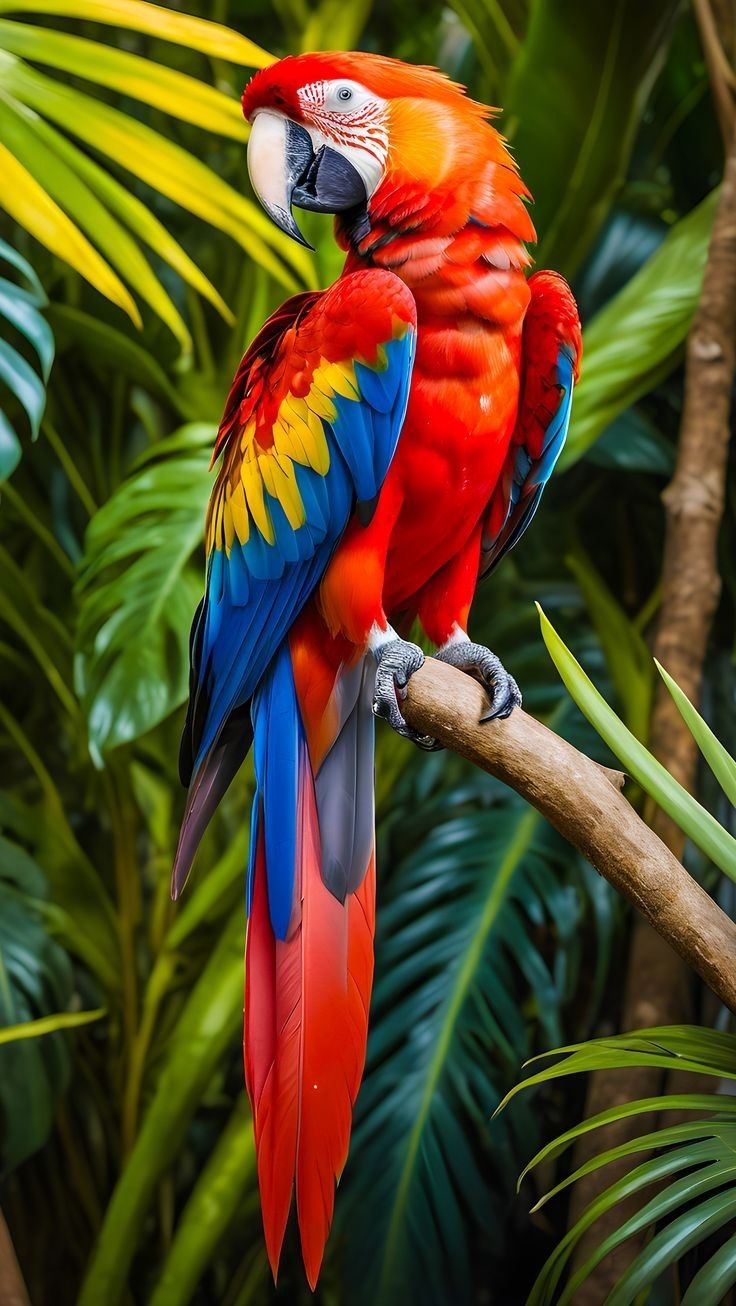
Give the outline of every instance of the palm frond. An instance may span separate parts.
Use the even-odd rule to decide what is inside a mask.
[[[200,79],[133,52],[118,50],[100,40],[5,17],[0,18],[0,63],[3,85],[0,117],[3,139],[0,155],[5,183],[0,194],[0,204],[17,222],[141,326],[135,291],[170,328],[186,356],[193,346],[187,325],[140,248],[147,244],[176,269],[186,282],[209,299],[229,321],[232,315],[217,291],[166,228],[114,173],[120,167],[187,211],[232,237],[250,257],[288,289],[311,283],[315,272],[310,256],[270,224],[258,207],[187,149],[115,106],[68,83],[72,77],[226,139],[243,143],[248,133],[236,99]],[[0,3],[0,14],[12,10],[124,27],[220,59],[256,67],[266,66],[271,57],[252,42],[222,26],[138,0],[32,0],[19,6]],[[52,77],[35,66],[55,70]]]
[[[608,1300],[609,1306],[629,1306],[688,1251],[731,1227],[736,1216],[736,1099],[732,1085],[736,1082],[736,1037],[698,1027],[676,1026],[651,1029],[564,1047],[549,1055],[560,1058],[532,1073],[507,1095],[504,1105],[522,1091],[582,1072],[650,1067],[685,1071],[719,1081],[719,1092],[674,1093],[658,1098],[623,1103],[577,1125],[547,1145],[528,1164],[522,1178],[568,1151],[580,1136],[617,1121],[669,1110],[694,1117],[641,1135],[624,1144],[604,1150],[562,1180],[537,1203],[538,1208],[591,1172],[623,1158],[644,1153],[644,1159],[590,1203],[547,1260],[529,1297],[529,1306],[568,1306],[596,1264],[637,1231],[649,1230],[650,1238],[617,1283]],[[736,1260],[732,1237],[707,1253],[682,1300],[692,1306],[715,1305],[736,1281]],[[634,1194],[653,1189],[653,1196],[599,1244],[560,1291],[560,1284],[581,1238],[599,1216]]]
[[[0,339],[0,380],[26,414],[33,439],[37,437],[46,402],[46,388],[54,357],[54,340],[52,332],[41,310],[47,305],[46,295],[32,266],[7,242],[0,240],[0,262],[9,266],[12,278],[0,277],[0,320],[3,326],[3,335]],[[21,456],[21,446],[16,432],[4,410],[0,406],[0,482],[12,474]],[[29,345],[38,358],[38,371],[4,335],[8,330]],[[20,276],[21,284],[14,278]]]

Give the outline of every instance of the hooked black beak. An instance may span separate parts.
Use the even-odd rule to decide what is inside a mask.
[[[248,166],[252,185],[265,210],[280,229],[299,243],[311,248],[297,226],[292,213],[292,204],[307,210],[331,213],[340,213],[366,203],[367,195],[364,181],[355,167],[336,149],[323,144],[315,153],[309,131],[281,115],[262,110],[253,121],[248,147]]]

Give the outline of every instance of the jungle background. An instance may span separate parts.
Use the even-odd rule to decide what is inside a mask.
[[[340,267],[329,220],[300,215],[316,253],[287,242],[250,199],[239,96],[252,69],[289,51],[357,47],[441,66],[498,114],[535,201],[536,260],[571,279],[584,321],[585,359],[566,450],[531,531],[478,596],[470,632],[494,647],[522,684],[526,707],[597,759],[611,756],[568,696],[540,636],[536,599],[629,730],[647,742],[657,673],[649,652],[661,602],[665,515],[661,495],[673,474],[682,415],[685,341],[696,309],[726,150],[735,32],[731,5],[658,0],[222,0],[185,6],[212,28],[135,0],[0,1],[0,1022],[0,1195],[6,1226],[0,1257],[9,1276],[11,1242],[35,1306],[309,1301],[293,1235],[274,1290],[262,1245],[252,1136],[241,1078],[242,961],[250,765],[245,768],[211,827],[183,902],[171,904],[168,878],[184,801],[175,769],[187,681],[189,625],[203,582],[202,535],[211,445],[233,371],[253,333],[287,293],[332,281]],[[690,1026],[711,1092],[736,1077],[728,1014],[670,953],[637,936],[632,910],[520,798],[447,752],[425,757],[379,726],[377,781],[379,904],[375,991],[367,1070],[317,1299],[327,1304],[551,1301],[556,1286],[532,1287],[576,1214],[566,1191],[534,1213],[530,1208],[572,1165],[552,1150],[517,1192],[517,1179],[533,1153],[585,1118],[587,1077],[553,1078],[492,1114],[534,1054],[629,1028],[631,991],[647,998],[640,1024]],[[645,1228],[644,1271],[609,1301],[676,1302],[697,1281],[696,1306],[719,1301],[736,1276],[736,1254],[726,1221],[736,1210],[733,1123],[710,1148],[724,1220],[693,1216],[694,1189],[655,1209]],[[731,456],[719,550],[720,594],[703,667],[701,710],[731,754],[735,747],[736,477]],[[690,842],[685,861],[726,910],[736,908],[732,881]],[[735,829],[734,809],[703,766],[696,793],[726,831]],[[663,1096],[668,1051],[643,1091],[626,1080],[616,1099]],[[683,1221],[663,1251],[645,1258],[672,1214]]]

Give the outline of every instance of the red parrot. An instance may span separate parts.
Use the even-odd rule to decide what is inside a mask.
[[[302,242],[291,206],[335,214],[336,239],[347,254],[343,272],[330,289],[291,297],[267,322],[240,362],[212,456],[220,461],[208,512],[206,592],[192,626],[190,699],[179,761],[189,791],[173,875],[173,895],[179,895],[206,824],[253,742],[256,780],[248,880],[244,1060],[254,1120],[266,1245],[275,1275],[294,1194],[307,1280],[316,1283],[333,1212],[335,1187],[347,1158],[352,1112],[364,1064],[372,976],[375,899],[374,824],[374,713],[424,748],[435,743],[410,731],[400,714],[403,688],[425,658],[419,647],[398,636],[417,619],[442,660],[479,676],[490,695],[486,719],[506,717],[521,700],[517,685],[493,653],[468,639],[468,617],[478,578],[493,568],[527,527],[564,442],[581,352],[579,319],[569,287],[555,272],[526,273],[534,231],[517,167],[484,107],[436,70],[363,53],[319,53],[287,58],[255,74],[242,98],[251,130],[247,155],[253,188],[274,222]]]

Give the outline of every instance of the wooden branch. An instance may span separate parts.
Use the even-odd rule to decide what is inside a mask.
[[[8,1228],[1,1210],[0,1211],[0,1306],[30,1306],[29,1300]]]
[[[436,737],[440,742],[506,783],[532,804],[639,911],[732,1011],[736,1012],[736,925],[696,882],[656,834],[640,818],[617,787],[620,776],[601,767],[520,709],[506,721],[480,724],[480,716],[487,707],[486,693],[472,678],[430,658],[411,679],[402,709],[408,723],[416,730]]]

